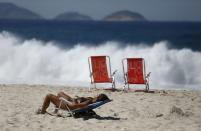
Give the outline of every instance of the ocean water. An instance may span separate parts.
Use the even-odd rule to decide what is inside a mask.
[[[7,84],[21,83],[32,84],[68,85],[73,86],[90,86],[90,82],[88,64],[87,58],[92,55],[107,55],[111,57],[112,70],[118,69],[116,76],[117,87],[121,88],[124,82],[123,77],[121,61],[123,58],[132,57],[144,57],[146,64],[146,71],[151,72],[150,84],[150,88],[157,89],[168,89],[172,88],[179,89],[201,89],[201,67],[201,23],[197,22],[101,22],[93,21],[77,22],[39,21],[12,21],[0,20],[0,84]]]

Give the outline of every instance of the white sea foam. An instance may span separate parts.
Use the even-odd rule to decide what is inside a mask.
[[[201,88],[201,67],[200,69],[201,61],[201,52],[194,52],[189,49],[183,49],[177,50],[168,48],[166,40],[159,42],[150,47],[141,45],[142,46],[136,46],[132,45],[123,47],[116,42],[106,42],[99,46],[93,47],[84,46],[78,43],[75,47],[68,49],[61,49],[53,42],[44,43],[43,41],[33,39],[31,40],[23,40],[7,32],[0,32],[0,84],[9,83],[43,84],[53,84],[85,86],[89,86],[90,79],[89,76],[88,62],[87,60],[90,55],[107,55],[111,57],[112,70],[119,69],[116,76],[117,86],[120,87],[123,85],[123,78],[121,60],[122,58],[131,57],[143,57],[146,62],[146,68],[147,72],[152,71],[150,81],[151,88],[178,88],[187,89],[193,88],[197,89]]]

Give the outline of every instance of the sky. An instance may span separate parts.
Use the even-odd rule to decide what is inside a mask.
[[[144,16],[149,20],[158,21],[201,21],[201,0],[0,0],[0,2],[10,2],[22,7],[26,8],[37,13],[46,18],[52,18],[61,13],[72,11],[74,11],[78,12],[82,14],[88,15],[95,19],[101,19],[105,16],[116,11],[123,10],[128,10],[140,13]]]

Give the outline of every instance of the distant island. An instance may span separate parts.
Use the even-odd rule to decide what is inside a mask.
[[[146,20],[144,16],[136,12],[132,12],[127,10],[125,10],[121,11],[115,12],[111,14],[104,17],[103,20],[106,21],[142,21]]]
[[[67,13],[63,13],[55,17],[54,20],[65,21],[88,21],[93,20],[91,17],[86,15],[75,12],[65,12]]]
[[[19,20],[17,19],[30,20],[36,20],[41,19],[43,18],[39,15],[27,9],[20,7],[17,6],[11,3],[0,3],[0,19],[14,19]]]
[[[14,4],[5,2],[1,2],[0,5],[0,19],[6,19],[25,20],[43,20],[44,18],[38,14],[31,11],[27,9],[20,7],[19,7]],[[102,19],[98,21],[142,21],[146,20],[144,16],[136,12],[132,12],[127,10],[121,10],[123,11],[118,11],[108,15]],[[75,12],[67,12],[65,13],[59,14],[59,15],[52,19],[48,19],[50,20],[65,21],[92,21],[93,19],[89,16]]]

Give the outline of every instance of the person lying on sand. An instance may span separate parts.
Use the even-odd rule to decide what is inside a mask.
[[[99,94],[99,95],[92,98],[93,97],[81,97],[73,98],[63,92],[61,92],[56,95],[58,96],[51,94],[47,94],[44,100],[42,107],[42,109],[39,109],[37,113],[40,114],[45,114],[46,112],[46,110],[49,106],[50,102],[54,104],[56,107],[57,108],[59,107],[60,103],[61,100],[58,98],[62,97],[68,101],[67,103],[64,104],[62,101],[60,108],[64,110],[67,110],[66,106],[64,105],[67,104],[67,106],[68,106],[70,110],[74,110],[74,109],[86,107],[87,105],[100,101],[108,100],[110,99],[106,96],[108,95],[103,94]],[[57,109],[56,108],[55,113],[59,110]]]

